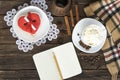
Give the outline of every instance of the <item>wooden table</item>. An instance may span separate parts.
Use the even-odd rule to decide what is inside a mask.
[[[29,53],[23,53],[23,52],[18,50],[16,43],[15,44],[16,39],[13,38],[9,30],[10,29],[6,24],[3,19],[6,13],[6,11],[10,10],[13,8],[17,8],[17,6],[21,5],[26,2],[30,3],[28,2],[31,0],[0,0],[0,80],[39,80],[38,74],[32,59],[32,55],[39,52],[43,51],[56,46],[66,43],[71,41],[71,36],[68,36],[67,33],[66,26],[64,21],[64,17],[55,17],[54,15],[54,24],[55,22],[60,30],[60,34],[59,34],[57,39],[50,42],[49,41],[45,44],[42,45],[38,47],[35,46],[33,50],[28,52]],[[103,54],[100,52],[93,54],[87,54],[82,52],[77,49],[76,50],[77,54],[83,70],[83,73],[79,75],[69,79],[67,80],[110,80],[110,76],[111,77],[105,65]],[[80,17],[81,19],[85,17],[86,17],[83,11],[83,7],[87,4],[91,2],[93,2],[96,0],[78,0],[79,9]],[[76,0],[72,0],[72,7],[74,8]],[[51,0],[46,0],[48,5],[50,6],[51,2]],[[120,80],[120,76],[117,77],[119,77],[118,80]]]

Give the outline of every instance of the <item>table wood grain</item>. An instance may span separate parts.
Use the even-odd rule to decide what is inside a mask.
[[[55,16],[54,15],[54,20],[53,22],[57,25],[60,30],[60,34],[59,34],[57,39],[50,42],[51,41],[47,41],[47,43],[40,46],[39,47],[35,46],[33,50],[28,52],[29,53],[23,53],[23,52],[18,50],[16,43],[15,44],[16,39],[13,38],[9,30],[10,28],[8,27],[3,19],[7,11],[13,9],[11,8],[16,8],[17,10],[17,6],[21,5],[24,3],[29,3],[30,0],[0,0],[0,80],[39,80],[38,74],[33,61],[32,56],[37,53],[60,45],[68,42],[72,41],[70,36],[67,35],[67,31],[66,26],[64,20],[64,16],[59,17]],[[98,53],[92,54],[87,54],[82,52],[77,49],[76,48],[77,55],[79,59],[80,63],[82,67],[83,73],[79,75],[72,78],[66,80],[110,80],[110,75],[105,65],[104,58],[102,53],[100,50]],[[86,17],[84,13],[83,9],[86,5],[95,1],[97,0],[78,0],[77,5],[78,3],[79,8],[79,12],[80,18],[81,19]],[[77,0],[72,0],[72,4],[73,12],[75,12],[74,6],[75,6]],[[50,7],[51,3],[51,0],[46,0],[49,7]],[[120,80],[120,74],[118,77],[118,80]],[[73,13],[74,17],[75,19],[75,13]],[[71,31],[73,30],[71,26]],[[71,17],[68,14],[69,18]],[[49,12],[49,9],[48,10]]]

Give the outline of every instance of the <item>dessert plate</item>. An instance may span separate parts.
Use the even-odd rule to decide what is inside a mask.
[[[85,18],[81,20],[76,24],[72,34],[72,40],[76,48],[77,48],[82,51],[86,53],[94,53],[99,51],[103,46],[106,40],[107,34],[107,32],[105,26],[100,22],[94,19],[90,18]],[[99,34],[103,36],[102,37],[99,43],[99,44],[93,46],[92,45],[90,49],[85,49],[82,45],[81,46],[79,42],[81,41],[85,42],[83,40],[85,39],[82,38],[83,34],[82,36],[84,30],[85,32],[85,29],[88,29],[86,28],[90,26],[88,25],[96,25],[97,26],[99,30],[97,30],[101,33]]]
[[[47,16],[44,12],[42,12],[44,11],[39,8],[35,6],[29,6],[27,7],[26,7],[17,12],[17,13],[13,19],[13,29],[18,37],[20,39],[25,41],[26,42],[31,42],[29,43],[36,42],[44,37],[48,32],[50,28],[50,24],[49,20]],[[30,12],[35,13],[39,15],[41,20],[40,25],[40,26],[36,32],[35,34],[31,34],[21,29],[18,25],[18,21],[21,16],[25,16]]]
[[[28,52],[28,51],[33,49],[35,44],[37,46],[41,46],[41,45],[46,43],[48,41],[53,41],[51,40],[57,39],[59,32],[60,32],[58,28],[57,29],[57,25],[53,23],[53,19],[54,19],[51,14],[52,13],[47,11],[48,7],[48,5],[47,5],[45,0],[31,0],[30,3],[24,3],[23,5],[19,5],[17,9],[13,9],[9,11],[7,11],[5,17],[4,15],[4,19],[8,27],[10,27],[10,31],[12,34],[13,38],[16,38],[16,43],[18,47],[18,49],[24,52]],[[18,24],[20,25],[18,27],[17,21],[18,19],[22,19],[23,22],[22,25]],[[31,14],[26,13],[29,12],[30,10]],[[38,17],[34,17],[36,16],[34,15],[39,16],[39,19]],[[39,22],[38,24],[39,20],[40,17],[40,25]],[[24,28],[24,26],[26,27],[30,27],[28,28]],[[23,16],[25,18],[22,18]],[[21,23],[21,22],[22,21],[18,22]],[[13,20],[14,17],[14,22]],[[25,21],[25,24],[23,24],[24,23]],[[16,15],[16,19],[15,17]],[[22,17],[20,17],[21,15]],[[27,19],[26,17],[27,15]],[[14,29],[13,27],[14,25]],[[36,23],[33,23],[34,22]]]

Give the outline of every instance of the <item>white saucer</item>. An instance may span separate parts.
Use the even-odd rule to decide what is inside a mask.
[[[86,53],[94,53],[99,51],[103,46],[105,42],[107,36],[107,32],[105,26],[100,22],[94,19],[90,18],[85,18],[81,20],[76,24],[72,34],[72,40],[76,48],[77,48],[82,51]],[[83,30],[89,25],[90,25],[93,24],[99,26],[99,27],[102,31],[101,35],[102,33],[102,37],[103,36],[101,41],[100,44],[97,45],[92,47],[88,50],[87,50],[80,45],[79,42],[81,39],[81,37],[80,39]],[[78,35],[79,33],[79,37]]]
[[[44,37],[48,32],[50,28],[50,24],[49,20],[47,16],[40,8],[33,6],[30,6],[26,7],[17,12],[17,13],[13,19],[13,29],[14,31],[17,35],[19,39],[21,39],[26,42],[33,43],[31,42],[36,42]],[[40,27],[39,28],[36,33],[32,35],[29,33],[22,30],[18,25],[18,20],[20,16],[24,16],[28,14],[28,12],[34,12],[39,14],[41,21]]]

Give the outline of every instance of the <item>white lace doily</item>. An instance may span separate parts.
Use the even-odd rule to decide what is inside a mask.
[[[18,49],[23,51],[24,52],[29,52],[27,51],[32,50],[34,45],[40,46],[42,44],[46,43],[47,38],[50,42],[51,41],[54,39],[57,39],[57,34],[59,34],[59,29],[57,29],[57,25],[56,24],[52,24],[53,18],[51,15],[51,13],[46,11],[48,8],[47,4],[46,6],[46,1],[44,0],[31,0],[30,3],[31,6],[36,6],[40,8],[46,13],[48,18],[49,18],[50,22],[51,22],[49,31],[48,31],[47,35],[43,37],[43,38],[38,41],[34,43],[29,43],[22,40],[18,38],[16,34],[13,29],[12,25],[13,23],[13,19],[17,12],[23,8],[29,6],[29,4],[25,3],[24,2],[23,6],[19,5],[21,6],[18,6],[18,10],[14,9],[12,9],[12,10],[7,12],[6,15],[5,17],[4,15],[4,20],[5,20],[7,25],[11,27],[10,29],[10,33],[11,32],[13,37],[16,38],[17,38],[16,43],[18,45]]]

